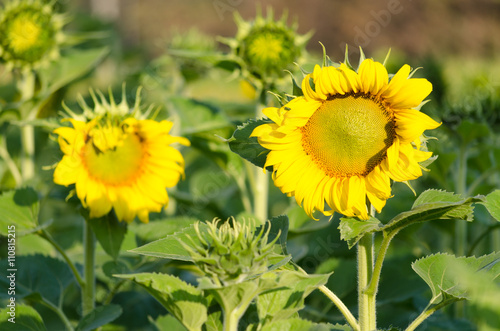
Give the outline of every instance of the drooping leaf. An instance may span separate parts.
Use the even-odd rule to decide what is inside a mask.
[[[252,119],[237,128],[230,139],[227,141],[231,150],[232,151],[255,165],[262,168],[264,167],[269,150],[266,149],[258,143],[257,137],[249,137],[255,128],[263,124],[274,123],[270,120],[266,118],[264,119]]]
[[[425,257],[413,263],[412,267],[415,271],[429,286],[432,292],[431,304],[437,304],[443,301],[447,301],[452,302],[458,300],[470,298],[470,292],[466,282],[460,282],[460,273],[457,273],[457,268],[461,268],[469,272],[487,276],[492,281],[500,275],[500,252],[499,252],[477,258],[475,257],[456,257],[452,255],[444,254],[438,254]]]
[[[29,187],[6,192],[0,195],[0,234],[6,236],[8,235],[10,229],[15,232],[16,237],[36,231],[38,226],[38,222],[39,200],[36,191]],[[15,229],[12,228],[13,225]]]
[[[20,256],[16,257],[15,267],[17,270],[11,272],[15,273],[16,291],[16,299],[19,299],[28,297],[33,300],[40,301],[46,301],[58,307],[60,298],[66,289],[74,280],[74,276],[66,263],[61,260],[47,256],[37,254],[28,256]],[[0,297],[7,295],[9,284],[9,279],[3,276],[0,280]],[[0,262],[0,270],[5,270],[8,276],[11,274],[7,259]]]
[[[120,222],[113,213],[109,213],[102,217],[98,218],[90,219],[85,216],[86,220],[90,225],[92,229],[95,234],[96,238],[103,248],[105,252],[109,255],[114,259],[118,257],[123,240],[127,231],[127,222]],[[84,212],[88,212],[86,209]]]
[[[19,331],[45,331],[47,330],[43,321],[39,313],[35,309],[30,306],[24,305],[17,302],[15,304],[15,310],[13,313],[8,306],[5,308],[0,310],[0,330]]]
[[[122,314],[122,308],[118,305],[112,304],[110,305],[100,306],[94,309],[88,314],[81,319],[76,328],[75,331],[90,331],[111,322],[117,318]]]
[[[496,190],[489,194],[485,197],[485,201],[482,203],[487,209],[493,218],[494,218],[498,221],[500,221],[500,190]]]
[[[280,272],[277,288],[272,291],[266,292],[257,296],[257,309],[260,322],[267,323],[273,321],[286,319],[294,316],[298,311],[304,307],[304,300],[313,290],[326,283],[331,274],[315,275],[308,275],[301,272],[288,270],[284,270]]]
[[[368,220],[360,220],[357,218],[351,218],[342,218],[338,228],[340,231],[341,239],[347,241],[349,249],[351,248],[366,234],[377,231],[383,224],[376,218],[372,217]]]
[[[201,291],[178,278],[174,276],[166,274],[148,273],[139,273],[141,274],[115,275],[121,278],[130,279],[143,287],[154,297],[174,316],[190,331],[201,330],[202,325],[207,321],[207,301],[203,296]]]
[[[194,226],[192,224],[191,226],[173,234],[169,235],[162,239],[157,240],[140,247],[130,250],[130,252],[148,256],[186,261],[193,261],[189,253],[182,245],[179,241],[181,241],[188,245],[191,244],[187,237],[188,236],[192,238],[195,242],[199,244]],[[208,226],[204,223],[200,223],[199,226],[200,233],[207,233]]]
[[[397,231],[409,225],[416,223],[441,219],[461,219],[469,221],[473,221],[473,209],[472,204],[476,202],[482,202],[485,198],[481,196],[472,197],[464,199],[459,196],[452,193],[438,190],[427,190],[420,195],[416,200],[411,210],[397,215],[388,223],[379,230],[386,231]]]

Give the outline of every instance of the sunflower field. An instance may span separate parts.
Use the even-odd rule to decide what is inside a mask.
[[[126,1],[4,0],[0,4],[0,330],[37,331],[138,331],[255,331],[500,330],[500,65],[499,24],[477,15],[500,14],[498,1],[479,0],[474,13],[464,4],[402,0],[376,1],[376,8],[360,0],[338,5],[334,11],[309,8],[316,5],[331,8],[333,1],[313,0],[310,7],[295,1],[272,1],[280,10],[241,0],[187,1]],[[217,28],[172,28],[162,39],[146,35],[188,18]],[[429,13],[428,25],[411,19],[420,32],[413,34],[404,20]],[[472,39],[455,40],[460,23]],[[299,27],[300,15],[307,17],[308,29]],[[370,16],[364,21],[355,15],[361,9]],[[347,37],[347,24],[353,24],[354,38]],[[389,30],[395,37],[387,47]],[[330,14],[342,20],[324,20]]]

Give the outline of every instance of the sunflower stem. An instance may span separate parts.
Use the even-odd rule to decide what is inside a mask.
[[[263,222],[267,221],[268,200],[269,178],[268,174],[264,172],[258,166],[255,170],[255,178],[254,201],[254,215]],[[256,117],[260,119],[263,115],[262,109],[267,106],[267,93],[265,93],[266,89],[263,89],[260,100],[257,104],[256,109]]]
[[[35,172],[35,164],[34,160],[35,154],[35,137],[33,124],[24,124],[21,128],[21,143],[22,147],[21,160],[21,171],[23,183],[27,182],[34,178]],[[21,97],[21,101],[25,103],[21,107],[21,112],[22,120],[32,120],[36,115],[36,109],[30,109],[27,112],[23,111],[30,107],[30,100],[34,97],[35,89],[35,75],[33,71],[29,70],[25,70],[21,72],[21,77],[17,84],[18,89]]]
[[[373,234],[367,234],[361,238],[357,245],[358,282],[358,315],[360,331],[371,331],[376,330],[376,316],[375,293],[370,293],[366,290],[373,273]]]
[[[95,306],[95,236],[91,228],[90,223],[86,220],[84,224],[84,234],[83,238],[84,246],[84,275],[85,285],[82,289],[82,316],[85,316],[93,310]]]
[[[340,299],[340,298],[324,285],[323,285],[318,288],[322,293],[326,295],[342,314],[348,323],[354,331],[360,331],[358,323],[356,319],[345,305]]]
[[[467,167],[467,148],[466,144],[462,144],[459,151],[459,161],[456,182],[456,193],[463,196],[467,191],[466,185]],[[467,251],[467,221],[463,220],[456,220],[455,227],[455,251],[456,255],[460,257],[465,255]],[[465,306],[463,302],[457,302],[455,305],[455,316],[458,318],[463,317],[465,313]]]

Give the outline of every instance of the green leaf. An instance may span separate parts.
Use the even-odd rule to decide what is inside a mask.
[[[472,122],[464,119],[458,127],[457,130],[462,139],[464,144],[466,145],[476,139],[489,136],[491,132],[488,125],[482,123]]]
[[[480,204],[482,204],[486,207],[488,211],[491,215],[494,218],[498,221],[500,221],[500,190],[496,190],[489,194],[485,197],[485,201]]]
[[[185,331],[187,330],[176,318],[169,314],[169,315],[160,316],[156,321],[152,321],[151,316],[150,319],[152,323],[156,327],[158,331],[168,330],[169,331]]]
[[[313,290],[326,283],[331,274],[317,275],[308,275],[301,272],[288,270],[284,270],[279,273],[278,284],[274,290],[263,293],[257,297],[257,309],[260,321],[266,323],[277,320],[290,318],[304,307],[304,300]]]
[[[496,253],[497,259],[484,267],[478,272],[475,268],[471,268],[463,263],[456,263],[451,266],[455,275],[457,276],[457,283],[461,284],[467,290],[468,310],[473,323],[476,325],[478,330],[497,330],[500,323],[500,277],[499,279],[500,272],[499,253]]]
[[[213,105],[196,100],[186,98],[174,97],[169,99],[177,115],[180,117],[181,129],[183,135],[191,135],[210,132],[211,131],[229,128],[234,128],[223,112]],[[212,139],[215,138],[212,133]]]
[[[304,233],[317,231],[324,228],[328,227],[330,224],[330,217],[320,216],[319,220],[312,220],[305,212],[303,208],[297,205],[293,205],[284,213],[288,216],[289,222],[289,232],[294,233]]]
[[[252,302],[254,298],[264,292],[278,287],[278,272],[267,272],[260,277],[255,279],[246,281],[239,283],[221,287],[216,287],[210,282],[206,282],[201,281],[199,288],[203,289],[206,293],[211,294],[223,309],[225,315],[232,315],[234,320],[239,321]]]
[[[129,279],[142,286],[154,297],[174,316],[190,331],[201,330],[202,325],[207,321],[207,301],[203,296],[201,291],[178,278],[174,276],[166,274],[146,273],[128,275],[115,275],[117,277]]]
[[[75,331],[91,331],[112,321],[119,317],[122,313],[122,308],[118,305],[112,304],[98,307],[94,309],[88,314],[81,319]]]
[[[197,243],[199,244],[198,238],[193,226],[192,224],[191,226],[173,234],[169,235],[162,239],[157,240],[137,248],[130,250],[130,252],[148,256],[186,261],[193,261],[189,253],[182,245],[179,240],[190,246],[191,242],[187,238],[188,235]],[[207,233],[208,226],[204,223],[200,223],[199,226],[200,233]]]
[[[416,223],[441,219],[461,219],[469,221],[473,221],[473,210],[472,203],[484,201],[484,197],[479,196],[463,199],[458,195],[448,192],[437,190],[427,190],[420,195],[416,200],[411,210],[397,215],[387,224],[380,229],[384,231],[398,231],[407,226]]]
[[[491,282],[500,275],[500,252],[499,252],[477,258],[475,257],[456,257],[452,255],[444,254],[438,254],[425,257],[413,263],[412,267],[415,271],[429,286],[432,292],[431,304],[437,304],[441,302],[453,302],[459,300],[470,298],[470,292],[467,283],[460,281],[461,274],[456,271],[461,268],[469,272],[479,274],[486,275]]]
[[[47,330],[41,317],[37,311],[33,308],[26,305],[20,304],[16,302],[15,307],[15,315],[11,314],[10,307],[5,308],[0,310],[0,330],[19,331],[45,331]]]
[[[59,59],[57,62],[53,62],[51,66],[40,70],[40,76],[43,84],[47,84],[48,88],[47,93],[51,94],[83,75],[95,67],[109,52],[109,47],[104,47],[102,48],[83,50],[79,49],[67,54]]]
[[[68,266],[61,260],[37,254],[29,256],[20,256],[16,257],[15,264],[16,271],[14,271],[16,279],[16,299],[29,297],[29,298],[40,302],[44,301],[52,304],[58,308],[61,296],[70,284],[75,281],[72,273]],[[3,276],[0,280],[0,297],[7,295],[9,284],[9,279]],[[7,259],[0,261],[0,270],[5,270],[8,276],[12,273],[7,270],[13,267],[9,265]],[[20,271],[24,269],[24,273]]]
[[[96,236],[97,241],[99,242],[106,253],[116,260],[119,254],[121,246],[127,231],[127,223],[118,221],[114,213],[109,213],[103,217],[91,219],[85,217],[86,220],[90,225],[92,229]]]
[[[340,231],[341,239],[347,241],[349,249],[353,247],[365,234],[374,232],[378,230],[383,224],[376,218],[372,217],[368,220],[362,220],[355,218],[350,217],[348,218],[342,218],[338,228]]]
[[[140,238],[148,242],[160,239],[186,228],[195,223],[198,219],[186,217],[173,217],[171,218],[162,219],[158,220],[154,220],[147,224],[143,223],[133,223],[129,225],[129,230],[136,234]]]
[[[9,226],[15,225],[15,231],[16,237],[34,232],[38,229],[38,223],[39,201],[36,191],[29,187],[3,193],[0,197],[0,234],[6,236],[9,234]]]
[[[266,118],[264,119],[252,119],[237,128],[230,139],[227,141],[231,150],[232,151],[255,165],[262,168],[264,167],[269,150],[266,149],[258,143],[257,137],[249,137],[255,128],[263,124],[274,123],[270,120]]]
[[[205,324],[206,331],[218,331],[223,330],[223,326],[221,318],[222,314],[221,310],[210,313],[208,316],[207,321]]]
[[[291,331],[350,331],[352,330],[349,326],[345,325],[336,324],[334,325],[322,323],[316,323],[298,318],[291,318],[286,320],[279,320],[266,324],[262,327],[261,331],[280,331],[284,330]]]

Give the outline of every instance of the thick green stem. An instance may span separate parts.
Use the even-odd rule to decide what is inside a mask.
[[[85,316],[93,310],[95,306],[95,236],[92,230],[88,221],[85,221],[84,226],[84,235],[83,239],[84,247],[84,275],[85,285],[82,289],[82,316]]]
[[[345,318],[348,323],[354,331],[360,331],[359,326],[356,319],[342,301],[330,290],[324,285],[323,285],[318,288],[318,289],[328,297],[332,302],[339,310]]]
[[[85,286],[84,280],[81,278],[80,274],[71,260],[67,255],[62,247],[61,247],[56,243],[48,232],[43,229],[39,232],[40,236],[46,240],[59,252],[70,268],[74,275],[81,289],[83,289]]]
[[[467,190],[466,186],[467,172],[467,146],[463,143],[460,148],[459,155],[459,159],[458,170],[456,180],[456,193],[462,195],[466,194]],[[467,221],[463,220],[456,220],[455,227],[455,254],[459,257],[465,256],[467,252]],[[463,317],[465,312],[465,306],[463,302],[455,304],[455,317]]]
[[[21,128],[21,137],[22,147],[21,164],[22,178],[24,183],[25,183],[31,180],[35,177],[35,147],[34,126],[25,124]]]
[[[268,199],[269,179],[269,175],[259,168],[256,168],[255,178],[254,197],[254,215],[263,222],[267,221],[268,217],[267,213],[268,207]],[[256,117],[259,118],[263,116],[262,110],[266,105],[266,94],[263,94],[262,100],[262,104],[258,103],[256,109]]]
[[[224,313],[223,330],[226,331],[237,331],[238,329],[239,317],[237,313],[233,312],[231,313]]]
[[[390,242],[399,231],[393,231],[385,235],[384,238],[379,249],[374,267],[372,276],[370,282],[365,291],[368,295],[369,294],[376,296],[380,279],[382,267]]]
[[[360,331],[372,331],[376,330],[376,314],[375,293],[368,293],[366,290],[369,282],[373,274],[373,234],[367,234],[361,238],[357,245],[358,282],[358,289],[359,323]]]

